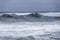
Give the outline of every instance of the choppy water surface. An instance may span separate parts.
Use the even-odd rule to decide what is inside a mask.
[[[58,22],[19,22],[15,23],[0,23],[0,40],[60,40],[60,26]]]
[[[5,15],[0,16],[0,40],[60,40],[60,17],[52,17],[54,18],[40,15],[37,16],[32,14],[28,15],[23,16],[25,15],[21,16],[13,15],[14,16],[10,15],[9,15],[3,14]],[[58,20],[57,21],[57,19],[58,19]]]

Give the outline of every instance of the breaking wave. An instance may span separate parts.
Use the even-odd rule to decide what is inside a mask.
[[[13,14],[14,13],[8,14],[9,13],[5,14],[5,13],[1,15],[0,16],[0,20],[3,21],[7,22],[5,21],[9,22],[8,21],[12,22],[10,21],[15,22],[19,21],[22,22],[42,22],[49,21],[47,22],[52,21],[60,21],[60,17],[56,17],[46,16],[39,14],[33,14],[33,13],[25,15],[21,15]]]

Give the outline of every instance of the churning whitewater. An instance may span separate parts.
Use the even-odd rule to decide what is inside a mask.
[[[11,14],[1,14],[0,19],[0,40],[59,40],[60,38],[59,34],[60,36],[60,18],[59,20],[60,17],[56,17],[46,16],[38,14],[34,15],[36,14],[30,14],[26,15],[28,14],[24,15],[19,15],[13,14],[15,15]],[[57,21],[57,19],[58,19],[58,20]]]

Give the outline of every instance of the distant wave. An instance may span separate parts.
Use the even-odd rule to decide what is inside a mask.
[[[60,17],[56,17],[46,16],[36,13],[37,14],[30,13],[32,14],[23,15],[11,14],[7,14],[9,13],[0,15],[0,20],[3,21],[18,21],[25,22],[23,21],[30,22],[36,22],[49,21],[55,21],[59,20],[60,22]]]

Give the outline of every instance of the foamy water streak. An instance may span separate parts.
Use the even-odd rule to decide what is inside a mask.
[[[51,22],[49,25],[49,22],[47,23],[34,22],[19,22],[21,23],[8,24],[1,24],[0,22],[1,27],[0,25],[0,36],[8,36],[17,37],[15,36],[20,37],[21,37],[33,35],[42,35],[46,33],[44,32],[53,32],[60,31],[60,25],[55,22]],[[52,23],[52,24],[51,25],[51,23]],[[3,25],[4,25],[4,26],[3,27]]]

